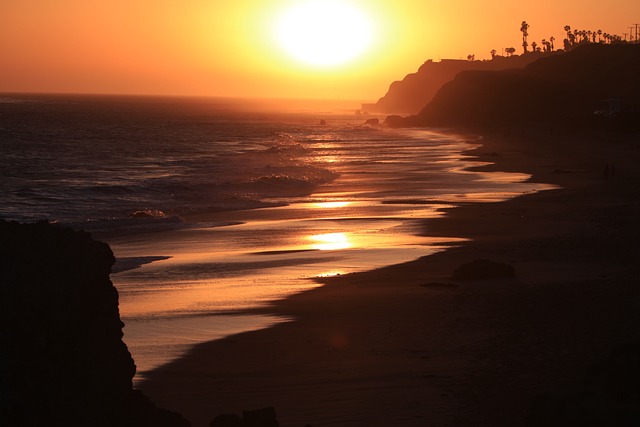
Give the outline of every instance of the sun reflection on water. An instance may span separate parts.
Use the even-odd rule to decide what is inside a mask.
[[[345,272],[338,270],[336,271],[329,271],[318,274],[314,277],[321,278],[334,277],[339,276],[345,274]]]
[[[325,234],[320,234],[308,236],[310,241],[315,242],[310,246],[314,249],[321,250],[338,250],[351,248],[353,246],[348,237],[346,233],[329,233]]]
[[[313,203],[312,206],[314,208],[324,209],[328,209],[341,208],[346,207],[352,204],[352,202],[346,201],[336,201],[332,202],[321,202]]]

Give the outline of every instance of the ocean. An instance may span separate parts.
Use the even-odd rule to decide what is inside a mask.
[[[480,144],[479,138],[446,130],[425,129],[391,130],[366,121],[376,116],[360,115],[357,103],[346,101],[290,101],[128,96],[2,94],[0,98],[0,219],[28,222],[46,220],[90,232],[96,238],[109,243],[117,258],[111,278],[120,293],[120,313],[125,323],[124,338],[138,366],[136,381],[144,380],[144,374],[183,354],[194,344],[295,320],[252,312],[289,295],[319,286],[317,278],[356,272],[412,260],[462,242],[460,236],[433,238],[426,233],[422,220],[443,215],[443,209],[462,203],[495,202],[546,188],[542,185],[527,182],[527,174],[471,172],[467,167],[481,165],[463,152]]]

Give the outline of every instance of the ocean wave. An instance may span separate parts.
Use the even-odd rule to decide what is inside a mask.
[[[276,154],[283,154],[281,153],[290,154],[303,154],[309,151],[300,143],[295,144],[287,145],[276,145],[272,146],[266,150],[267,153]]]
[[[128,186],[120,185],[97,185],[85,187],[85,191],[99,193],[110,195],[126,195],[135,193],[136,189]]]
[[[190,226],[179,217],[174,215],[170,216],[166,215],[164,216],[134,216],[91,219],[85,221],[69,222],[61,222],[62,225],[77,229],[83,229],[99,236],[113,236],[137,233],[149,232],[163,230],[184,228]]]
[[[275,132],[275,137],[272,143],[275,144],[280,145],[284,145],[295,144],[298,142],[296,138],[290,133],[284,132]]]
[[[26,99],[15,98],[3,96],[0,96],[0,104],[16,104],[28,102],[30,101]]]
[[[151,209],[145,209],[141,210],[136,210],[129,213],[128,218],[145,218],[162,219],[166,219],[167,215],[163,211],[159,210]]]
[[[269,188],[280,187],[290,187],[313,186],[314,184],[309,177],[303,177],[299,178],[286,175],[271,174],[271,175],[258,177],[250,180],[248,184],[256,186],[268,186]]]
[[[276,193],[280,195],[288,195],[283,193],[290,192],[291,196],[310,192],[318,186],[332,181],[336,179],[338,174],[326,169],[308,166],[286,167],[276,167],[271,166],[264,168],[265,174],[247,179],[238,183],[237,186],[244,189],[251,189],[260,195],[267,196]]]

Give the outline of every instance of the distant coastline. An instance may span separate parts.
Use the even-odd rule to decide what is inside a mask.
[[[471,70],[482,71],[493,71],[516,68],[522,68],[540,58],[556,54],[557,52],[546,53],[540,52],[533,52],[527,55],[517,56],[497,56],[490,60],[481,61],[477,60],[445,59],[438,61],[428,60],[419,68],[417,72],[406,75],[401,81],[394,81],[390,86],[386,94],[374,103],[362,104],[362,111],[367,113],[386,114],[416,114],[426,105],[430,102],[443,85],[453,80],[458,73]]]
[[[386,124],[392,127],[431,126],[451,126],[475,129],[492,129],[511,126],[542,126],[560,131],[585,129],[589,127],[635,131],[638,127],[640,111],[640,86],[636,72],[640,67],[640,44],[619,43],[610,45],[588,44],[577,47],[569,51],[541,58],[523,68],[498,71],[463,71],[439,90],[432,100],[416,115],[402,117],[394,115],[387,117]]]

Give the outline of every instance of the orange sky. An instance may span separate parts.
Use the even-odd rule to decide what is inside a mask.
[[[334,68],[314,68],[292,60],[274,40],[274,24],[279,14],[303,0],[1,0],[0,5],[0,92],[45,92],[112,93],[291,98],[321,98],[374,100],[385,94],[390,83],[417,69],[427,59],[462,58],[474,53],[477,59],[488,58],[490,50],[513,46],[520,52],[521,35],[519,31],[521,20],[529,21],[530,42],[554,36],[562,42],[564,24],[581,29],[597,29],[621,35],[633,24],[640,23],[640,1],[620,0],[615,3],[591,0],[519,2],[500,0],[343,0],[361,9],[371,21],[374,28],[373,48],[353,62]]]

